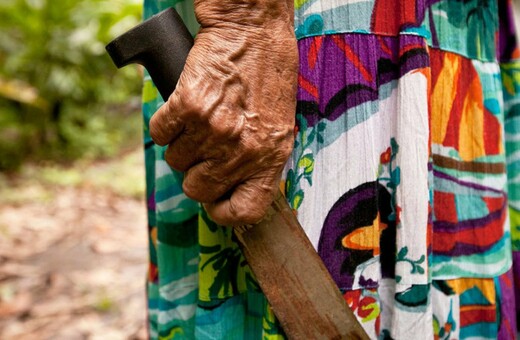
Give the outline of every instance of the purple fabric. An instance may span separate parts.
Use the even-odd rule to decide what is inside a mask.
[[[373,257],[373,250],[348,248],[342,246],[343,238],[360,228],[370,225],[378,215],[382,223],[386,223],[387,227],[381,233],[379,245],[380,251],[381,277],[386,278],[393,278],[395,274],[395,258],[396,248],[395,244],[396,232],[396,221],[389,218],[392,212],[391,205],[391,196],[384,186],[376,182],[367,182],[345,193],[331,208],[325,220],[318,246],[318,252],[335,281],[341,289],[350,289],[354,284],[354,274],[358,264],[366,261]],[[365,288],[376,288],[379,282],[360,276],[358,284]]]
[[[515,313],[515,288],[516,290],[516,296],[518,299],[518,287],[515,287],[515,282],[519,283],[517,280],[518,270],[515,274],[516,280],[513,274],[513,270],[509,270],[508,272],[499,277],[500,291],[500,324],[497,339],[500,340],[510,340],[516,338],[517,324]],[[518,265],[520,258],[520,252],[513,255],[518,257],[515,261]],[[516,303],[517,309],[518,307],[518,303]],[[516,313],[518,316],[518,308]]]
[[[507,62],[513,59],[513,54],[515,51],[517,44],[517,39],[515,29],[514,16],[512,10],[512,6],[509,5],[510,0],[503,0],[498,2],[500,23],[499,32],[498,46],[497,51],[497,59],[503,62]]]
[[[386,37],[363,34],[349,34],[345,35],[329,35],[319,38],[307,38],[299,41],[300,64],[300,86],[298,90],[298,102],[312,104],[315,110],[302,110],[309,126],[314,126],[321,118],[333,121],[344,114],[346,110],[364,103],[379,99],[379,87],[399,78],[412,70],[429,66],[429,60],[424,39],[418,36],[404,35],[397,37]],[[311,85],[318,94],[318,98],[301,84],[302,80]]]
[[[514,287],[514,291],[516,298],[516,302],[517,316],[519,316],[520,314],[520,251],[514,251],[513,254],[513,271]]]

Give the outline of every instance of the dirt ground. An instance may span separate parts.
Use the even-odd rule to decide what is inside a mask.
[[[79,165],[72,169],[63,169],[52,167],[35,167],[14,178],[2,177],[0,189],[0,339],[146,339],[145,318],[145,279],[147,255],[146,216],[145,204],[142,196],[144,185],[142,154],[139,150],[113,161]]]

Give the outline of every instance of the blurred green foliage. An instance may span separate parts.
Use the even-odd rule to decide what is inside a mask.
[[[130,67],[118,71],[105,52],[104,46],[111,40],[139,22],[141,17],[141,1],[123,0],[1,0],[0,5],[0,171],[17,169],[26,159],[37,160],[66,161],[81,158],[95,158],[113,155],[126,146],[138,143],[140,117],[138,113],[141,83],[138,67]]]

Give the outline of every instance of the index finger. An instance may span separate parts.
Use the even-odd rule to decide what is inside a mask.
[[[167,145],[177,138],[181,134],[184,129],[184,124],[179,117],[180,108],[178,95],[174,92],[169,98],[167,102],[158,109],[151,118],[149,125],[150,136],[155,143],[161,146]]]

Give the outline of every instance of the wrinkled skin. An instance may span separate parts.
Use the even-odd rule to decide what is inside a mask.
[[[216,223],[233,226],[259,222],[271,204],[278,187],[282,171],[293,147],[298,55],[292,20],[293,15],[292,0],[195,0],[195,11],[201,28],[197,36],[176,89],[167,102],[154,115],[150,123],[150,133],[156,144],[168,146],[165,157],[171,167],[184,173],[183,190],[187,196],[202,203],[210,216]]]

